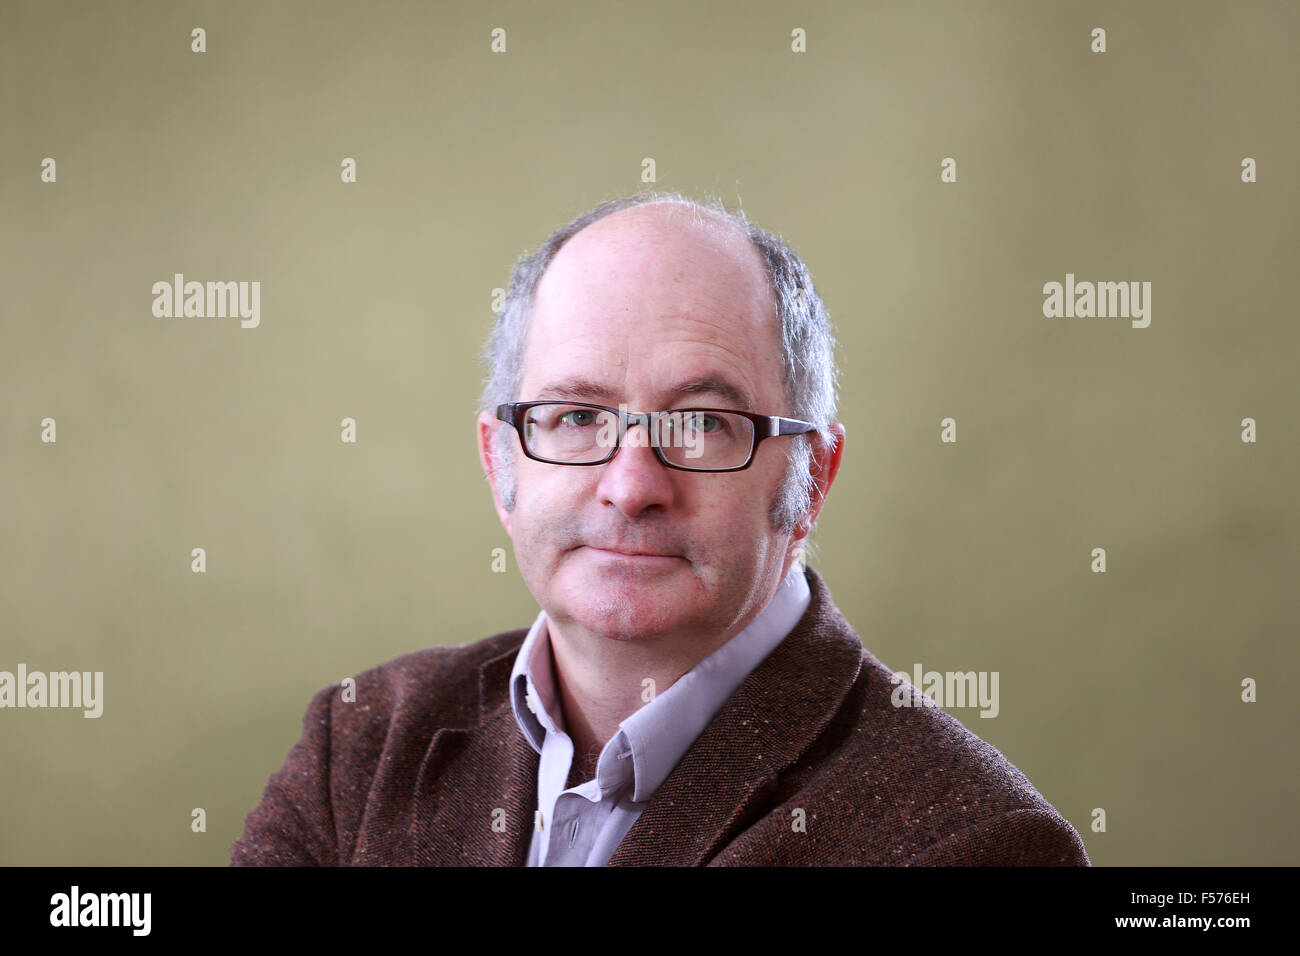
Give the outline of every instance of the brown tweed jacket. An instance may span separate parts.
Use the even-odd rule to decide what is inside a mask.
[[[898,708],[891,703],[892,672],[865,650],[816,570],[806,570],[812,602],[790,635],[747,677],[669,775],[615,851],[608,865],[1090,865],[1081,837],[1004,756],[937,707]],[[342,701],[339,684],[318,691],[305,712],[302,735],[246,820],[244,833],[230,848],[232,865],[524,865],[534,815],[538,756],[520,732],[510,706],[507,683],[525,628],[464,645],[436,647],[398,657],[357,677],[355,701]]]

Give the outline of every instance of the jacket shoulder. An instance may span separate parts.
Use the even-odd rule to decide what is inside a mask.
[[[1088,865],[1089,861],[1079,834],[998,749],[940,708],[931,705],[863,647],[861,667],[850,692],[818,741],[781,777],[773,801],[778,806],[746,832],[719,858],[718,863],[798,865]],[[801,832],[790,825],[797,809],[803,810]]]
[[[355,701],[340,705],[341,695],[335,697],[334,713],[346,721],[350,716],[364,725],[399,718],[416,718],[435,722],[438,727],[470,726],[478,713],[480,689],[480,669],[484,664],[519,648],[528,632],[522,628],[500,633],[471,643],[430,647],[401,655],[358,674],[355,678]],[[324,690],[341,690],[341,685],[336,684]]]
[[[303,715],[301,736],[290,752],[282,768],[271,776],[258,806],[246,817],[244,834],[231,848],[231,862],[237,865],[333,865],[350,859],[367,811],[377,792],[389,805],[412,786],[411,766],[417,766],[438,731],[469,726],[478,718],[482,666],[496,660],[509,667],[511,653],[521,646],[528,629],[516,629],[466,644],[433,647],[407,653],[358,674],[350,688],[341,681],[316,692]]]

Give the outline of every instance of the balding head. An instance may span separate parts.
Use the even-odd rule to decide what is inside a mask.
[[[729,210],[719,202],[701,204],[677,194],[651,192],[604,202],[554,232],[535,253],[521,257],[512,271],[504,307],[497,318],[483,355],[489,371],[479,406],[490,413],[497,405],[522,398],[523,357],[529,324],[539,286],[556,260],[573,242],[593,243],[606,228],[605,238],[642,257],[653,247],[684,243],[704,248],[712,260],[728,253],[733,269],[750,270],[753,281],[764,282],[769,316],[772,311],[788,414],[817,424],[816,440],[825,446],[833,443],[836,379],[830,323],[802,260],[784,241],[749,222],[742,212]],[[790,466],[780,495],[773,508],[773,521],[780,527],[793,530],[809,512],[815,490],[810,471],[813,438],[801,436],[788,443]],[[516,450],[507,429],[498,433],[495,448],[501,467],[501,490],[506,511],[514,506],[513,464]],[[752,297],[758,294],[750,283],[742,288]]]

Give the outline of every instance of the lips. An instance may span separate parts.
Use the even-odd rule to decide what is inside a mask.
[[[680,555],[671,554],[646,550],[641,550],[631,547],[602,547],[590,545],[585,545],[590,549],[605,553],[627,557],[641,557],[674,558],[680,557]]]

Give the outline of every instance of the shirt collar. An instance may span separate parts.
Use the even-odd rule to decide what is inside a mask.
[[[744,679],[787,637],[809,606],[811,594],[802,566],[796,562],[768,604],[746,627],[667,688],[619,724],[621,730],[603,748],[596,771],[597,790],[603,793],[631,779],[634,783],[633,802],[648,800]],[[542,610],[533,623],[517,655],[509,685],[512,708],[518,725],[531,745],[541,754],[547,733],[561,731],[562,709],[558,704],[546,614]]]

